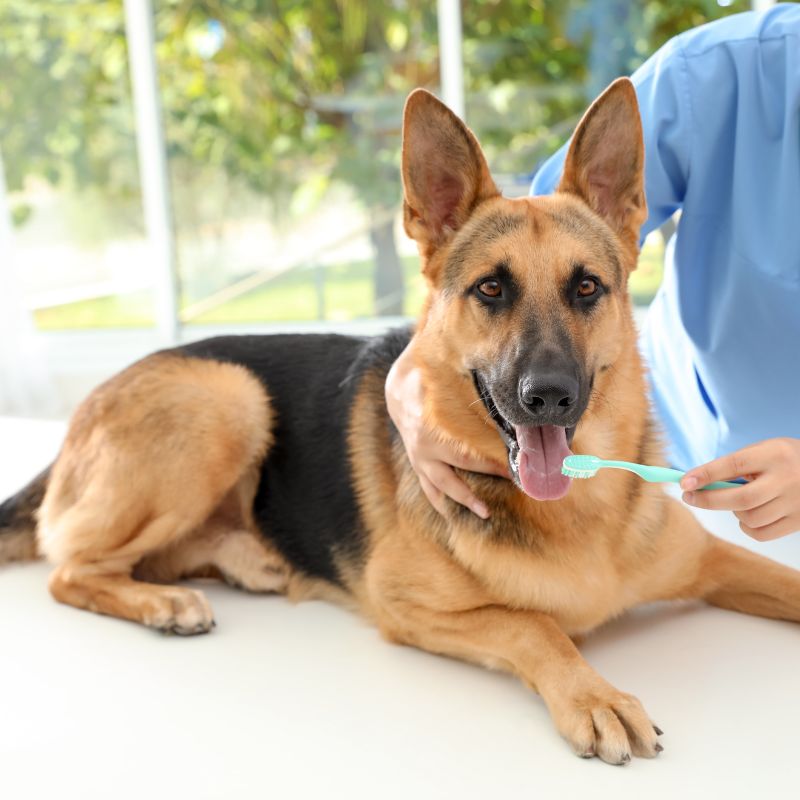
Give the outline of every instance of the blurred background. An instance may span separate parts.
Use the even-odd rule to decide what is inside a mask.
[[[4,0],[0,0],[0,414],[63,417],[100,380],[153,349],[222,332],[322,330],[372,333],[416,314],[424,292],[414,248],[400,225],[399,155],[401,110],[409,89],[426,86],[451,104],[477,133],[505,195],[525,195],[536,167],[566,139],[588,103],[612,78],[630,73],[672,35],[710,20],[770,3],[739,0],[577,0],[573,2],[526,0]],[[636,303],[646,307],[660,283],[666,229],[649,237],[631,287]]]

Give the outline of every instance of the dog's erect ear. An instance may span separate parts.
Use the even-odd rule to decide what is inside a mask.
[[[489,173],[485,159],[476,138],[461,120],[432,94],[421,88],[410,93],[405,105],[403,126],[402,171],[404,194],[404,223],[407,234],[419,243],[423,255],[429,255],[446,241],[467,219],[474,208],[483,201],[500,194]]]
[[[620,78],[613,82],[586,112],[574,133],[565,163],[563,175],[557,191],[576,193],[615,230],[627,243],[631,243],[638,249],[639,229],[648,215],[644,193],[644,149],[641,123],[635,89],[628,78]]]

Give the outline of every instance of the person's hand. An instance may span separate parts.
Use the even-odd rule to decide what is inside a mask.
[[[495,462],[487,459],[472,458],[460,453],[452,446],[440,439],[425,426],[423,418],[423,393],[420,370],[415,366],[407,348],[392,367],[387,377],[385,392],[388,411],[400,434],[411,464],[420,481],[421,487],[434,508],[441,514],[445,513],[447,497],[465,506],[481,518],[488,518],[489,510],[456,475],[452,467],[456,467],[466,470],[509,477],[507,472]]]
[[[800,530],[800,439],[777,438],[758,443],[690,470],[680,482],[685,502],[697,508],[733,511],[739,520],[743,532],[760,541],[772,540]],[[748,478],[748,483],[736,488],[695,491],[712,482],[729,480],[741,477]]]

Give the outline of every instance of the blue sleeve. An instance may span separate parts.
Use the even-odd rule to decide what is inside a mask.
[[[569,140],[542,165],[534,175],[530,191],[530,195],[535,196],[544,195],[553,193],[560,180],[570,140]]]
[[[658,228],[682,206],[688,177],[693,129],[684,55],[679,37],[666,44],[630,77],[636,89],[642,119],[645,149],[645,190],[649,214],[642,231],[642,236]],[[545,162],[533,178],[530,195],[552,194],[560,180],[569,142]]]

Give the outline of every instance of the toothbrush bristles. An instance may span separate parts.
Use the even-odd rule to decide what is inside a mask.
[[[596,470],[577,470],[572,468],[562,467],[562,474],[569,477],[578,478],[587,478],[592,477],[596,474]]]

